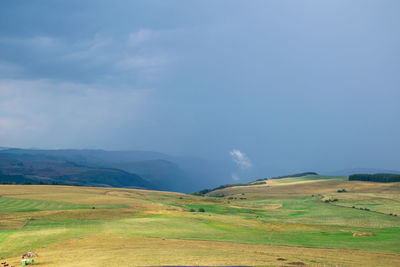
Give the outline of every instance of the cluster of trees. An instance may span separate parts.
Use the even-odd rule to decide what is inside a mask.
[[[376,182],[381,182],[385,183],[392,182],[400,182],[400,174],[399,174],[380,173],[376,174],[354,174],[349,176],[349,180],[367,181]]]

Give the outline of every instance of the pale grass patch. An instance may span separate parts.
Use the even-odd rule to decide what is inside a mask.
[[[36,262],[41,266],[143,266],[166,265],[203,265],[214,266],[219,265],[282,266],[282,262],[278,258],[286,259],[285,263],[294,262],[302,262],[308,265],[315,264],[333,266],[339,265],[346,266],[400,266],[400,258],[398,254],[355,250],[306,248],[274,245],[258,245],[227,242],[201,241],[170,239],[131,237],[107,234],[72,240],[37,250],[40,256]],[[19,257],[7,259],[11,264],[19,264]]]

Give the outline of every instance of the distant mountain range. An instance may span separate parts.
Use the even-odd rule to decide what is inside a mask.
[[[198,191],[205,188],[213,188],[223,184],[229,184],[233,182],[231,175],[235,167],[234,162],[209,160],[186,157],[178,157],[156,152],[146,151],[111,151],[83,149],[84,150],[72,149],[53,150],[31,149],[24,149],[0,147],[0,183],[20,183],[73,184],[92,186],[105,186],[139,188],[170,191],[189,193]],[[400,171],[376,169],[358,168],[323,173],[329,175],[339,175],[386,173],[400,174]],[[250,175],[247,181],[253,180]]]
[[[0,182],[37,183],[79,184],[84,185],[97,186],[129,187],[184,192],[192,192],[208,186],[212,186],[224,181],[223,177],[230,177],[222,166],[216,162],[199,159],[170,156],[162,153],[145,151],[116,151],[94,150],[53,150],[0,148]]]

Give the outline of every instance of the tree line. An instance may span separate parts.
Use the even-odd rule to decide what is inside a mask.
[[[400,174],[380,173],[376,173],[378,174],[353,174],[349,176],[349,180],[367,181],[376,182],[388,183],[391,182],[400,182]]]

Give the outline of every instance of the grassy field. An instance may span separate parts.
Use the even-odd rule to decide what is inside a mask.
[[[306,176],[302,177],[278,179],[259,185],[231,187],[216,191],[225,197],[194,196],[177,193],[128,189],[35,185],[0,185],[0,257],[16,265],[21,254],[27,251],[39,252],[38,264],[45,266],[96,266],[173,265],[240,265],[293,266],[297,264],[320,266],[328,265],[363,266],[400,266],[400,216],[400,207],[399,203],[400,183],[384,184],[350,181],[342,177]],[[338,189],[346,189],[346,193],[337,193]]]
[[[307,181],[324,180],[348,180],[348,177],[346,176],[331,176],[313,175],[305,175],[307,176],[296,177],[292,177],[277,179],[272,179],[279,183],[291,183],[303,181]]]

